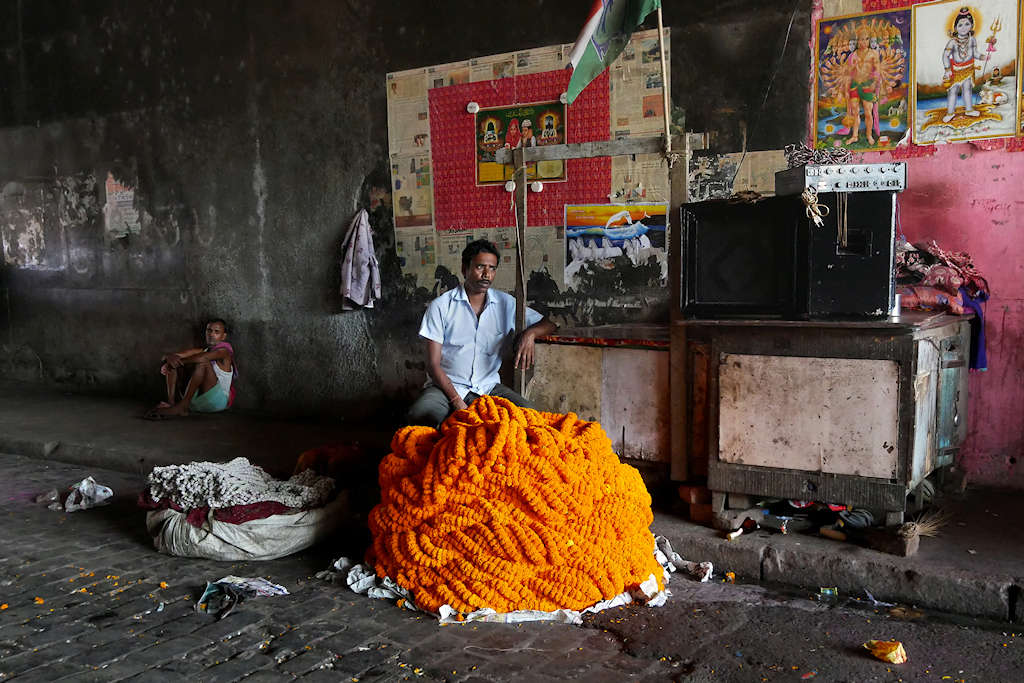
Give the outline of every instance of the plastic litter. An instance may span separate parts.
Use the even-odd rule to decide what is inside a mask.
[[[196,604],[195,610],[201,613],[212,614],[219,620],[229,615],[237,605],[249,597],[284,595],[289,594],[286,588],[259,577],[253,578],[228,575],[213,583],[207,582],[206,588]]]
[[[39,494],[34,498],[34,502],[38,504],[48,503],[46,504],[57,502],[59,508],[59,493],[56,489],[52,489],[44,493]]]
[[[863,509],[857,509],[853,510],[846,510],[838,512],[840,519],[847,525],[853,528],[865,528],[873,526],[875,522],[874,518],[870,511]]]
[[[113,491],[108,487],[97,483],[91,475],[70,487],[63,508],[67,513],[108,504],[113,495]]]
[[[654,555],[664,573],[665,590],[659,590],[656,577],[652,574],[636,588],[619,594],[580,611],[564,609],[547,612],[528,610],[500,613],[487,607],[468,614],[459,613],[449,605],[442,605],[436,614],[441,624],[469,623],[477,621],[501,623],[516,623],[532,621],[551,621],[570,624],[581,624],[584,615],[636,603],[651,607],[663,606],[670,594],[667,587],[673,572],[683,572],[695,581],[706,582],[712,577],[714,569],[712,562],[694,562],[685,560],[673,550],[667,538],[657,535]],[[389,577],[378,578],[372,568],[362,564],[354,564],[348,557],[340,557],[332,563],[331,568],[317,573],[316,578],[334,583],[345,583],[354,592],[373,598],[397,601],[398,607],[419,611],[412,594]]]
[[[895,664],[901,664],[907,662],[908,658],[902,643],[899,641],[890,641],[870,640],[863,645],[873,656],[883,661]]]
[[[895,606],[895,603],[890,603],[877,600],[871,593],[871,592],[865,589],[865,593],[867,597],[873,606],[880,607],[891,607]]]
[[[839,595],[837,587],[821,587],[819,593],[820,597],[825,598],[829,598],[833,599],[838,598]]]

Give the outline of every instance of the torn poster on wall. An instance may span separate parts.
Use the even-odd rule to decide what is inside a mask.
[[[974,140],[1016,135],[1018,128],[1018,4],[1016,0],[944,0],[913,6],[914,68],[914,142],[921,144]]]
[[[902,139],[908,128],[909,75],[911,38],[910,29],[910,9],[859,14],[819,21],[816,38],[814,147],[843,147],[856,150],[886,149],[895,145]]]
[[[104,224],[106,234],[110,237],[116,239],[122,238],[132,234],[139,234],[141,230],[141,224],[139,213],[135,207],[135,188],[115,178],[113,174],[108,172],[105,187]]]
[[[783,150],[772,150],[742,153],[716,154],[702,150],[693,152],[688,162],[688,201],[693,202],[727,198],[739,192],[754,192],[763,196],[770,196],[775,194],[775,173],[789,167]]]
[[[646,205],[566,205],[565,210],[565,286],[576,291],[599,291],[607,289],[605,296],[621,295],[634,288],[664,287],[668,272],[667,237],[666,233],[668,209],[666,204]]]

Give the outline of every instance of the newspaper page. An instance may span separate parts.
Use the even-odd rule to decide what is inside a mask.
[[[403,273],[415,277],[417,286],[431,290],[435,288],[437,263],[436,252],[436,233],[433,226],[422,226],[396,229],[396,251]]]
[[[511,77],[515,75],[515,69],[516,57],[515,53],[507,53],[470,60],[470,82],[488,81]]]
[[[395,227],[401,228],[432,225],[433,188],[429,153],[416,155],[392,155],[391,160],[391,169],[393,188],[392,202]]]
[[[569,53],[560,45],[545,47],[516,52],[516,75],[524,75],[557,70],[565,67]]]
[[[387,75],[387,91],[389,150],[392,155],[400,154],[409,155],[429,149],[429,131],[428,106],[425,69]]]

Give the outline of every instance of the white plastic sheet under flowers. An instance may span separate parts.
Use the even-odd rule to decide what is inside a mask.
[[[458,619],[459,613],[449,605],[442,605],[436,615],[442,624],[477,622],[517,623],[532,621],[549,621],[571,624],[582,624],[583,615],[637,602],[653,608],[664,605],[671,594],[668,589],[658,590],[657,578],[653,574],[633,592],[627,591],[580,611],[563,609],[548,612],[536,610],[521,610],[501,614],[490,608],[477,610]],[[354,565],[347,557],[341,557],[333,563],[331,569],[320,572],[316,575],[320,579],[338,582],[343,581],[355,592],[373,598],[400,601],[404,608],[417,611],[424,611],[417,607],[412,593],[399,585],[389,577],[378,579],[373,569],[362,564]],[[713,565],[709,562],[698,563],[685,560],[674,552],[668,539],[658,535],[655,539],[655,557],[663,569],[664,585],[668,585],[672,573],[682,571],[699,582],[706,582],[713,576]]]

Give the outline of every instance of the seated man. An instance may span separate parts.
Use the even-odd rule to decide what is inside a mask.
[[[409,410],[408,424],[436,426],[455,410],[463,409],[481,395],[489,394],[506,398],[520,406],[533,407],[524,397],[499,383],[502,352],[514,333],[516,300],[508,294],[491,288],[499,261],[499,252],[494,244],[485,240],[476,240],[467,245],[462,254],[462,272],[465,283],[432,300],[424,316],[419,333],[425,341],[428,381],[422,393]],[[555,332],[556,325],[528,307],[526,315],[527,328],[516,342],[514,361],[516,368],[528,369],[533,363],[535,338]]]
[[[228,332],[226,324],[222,319],[213,319],[206,326],[205,332],[207,348],[194,348],[166,354],[162,358],[161,372],[166,378],[167,400],[146,413],[146,417],[152,419],[188,415],[190,411],[210,413],[223,411],[228,407],[231,397],[231,387],[236,371],[234,365],[232,345],[226,341]],[[179,383],[179,375],[186,365],[195,365],[181,400],[176,400]]]

